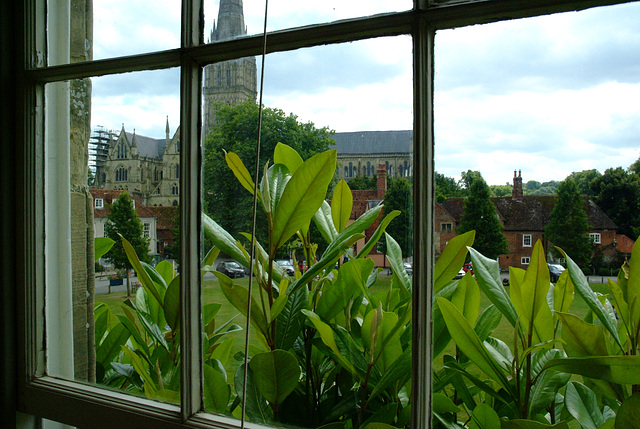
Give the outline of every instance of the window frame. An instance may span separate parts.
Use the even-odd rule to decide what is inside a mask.
[[[592,244],[595,244],[600,245],[601,243],[601,234],[599,233],[589,233],[589,237],[591,240]]]
[[[103,209],[104,207],[104,199],[102,198],[95,198],[94,204],[94,208],[99,209]]]
[[[522,239],[522,246],[525,247],[532,247],[532,234],[523,234]],[[527,238],[528,240],[528,245],[527,242]]]
[[[528,256],[522,256],[520,260],[521,265],[529,265],[530,263],[530,257]]]
[[[14,160],[19,167],[13,168],[20,193],[13,214],[16,220],[16,268],[6,275],[17,279],[17,364],[17,409],[22,412],[80,427],[100,425],[104,427],[155,427],[184,428],[206,427],[235,428],[241,424],[236,419],[200,413],[202,382],[199,349],[200,335],[199,257],[194,249],[199,249],[200,232],[200,110],[202,67],[207,64],[260,54],[264,38],[258,35],[204,45],[201,17],[202,0],[182,0],[181,47],[172,50],[55,66],[43,65],[46,49],[46,0],[25,0],[15,5],[15,21],[26,25],[15,30],[18,49],[17,81],[21,84],[15,133],[16,146]],[[43,372],[44,317],[41,310],[44,306],[43,227],[44,185],[39,171],[44,145],[44,84],[73,79],[180,66],[181,107],[180,140],[185,146],[180,153],[181,239],[180,257],[182,270],[182,374],[181,405],[164,404],[94,386],[46,376]],[[415,0],[411,11],[391,13],[276,31],[268,34],[268,53],[280,52],[309,47],[404,34],[413,36],[414,116],[413,185],[414,189],[414,256],[420,263],[414,264],[414,284],[430,285],[413,289],[413,350],[412,426],[430,428],[431,404],[431,373],[430,323],[434,254],[433,218],[434,214],[434,131],[433,127],[434,43],[436,30],[628,2],[611,0],[453,0],[445,3],[432,0]],[[84,410],[80,413],[68,413],[69,409]],[[104,416],[99,423],[95,419],[96,414]],[[247,423],[246,427],[263,427]]]

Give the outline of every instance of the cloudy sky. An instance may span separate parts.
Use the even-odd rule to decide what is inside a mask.
[[[511,181],[514,169],[521,169],[524,180],[561,180],[573,171],[628,166],[640,156],[640,24],[640,3],[579,12],[442,31],[436,35],[436,170],[458,179],[462,170],[480,170],[489,184],[502,184]],[[270,55],[266,58],[264,104],[295,113],[302,120],[341,131],[410,129],[412,125],[411,39],[405,36],[321,47]],[[92,124],[119,129],[123,122],[127,130],[154,137],[163,137],[167,115],[173,132],[179,121],[178,70],[168,70],[94,78]],[[94,58],[105,58],[179,46],[179,4],[176,0],[155,2],[105,0],[94,3]],[[391,3],[395,9],[409,9],[409,1],[321,0],[298,2],[271,0],[268,29],[272,30],[388,11]],[[244,0],[245,14],[249,34],[262,30],[264,2]],[[217,15],[217,1],[205,2],[207,36]],[[135,10],[145,6],[143,17]]]

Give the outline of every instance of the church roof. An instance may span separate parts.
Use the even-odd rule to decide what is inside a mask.
[[[139,156],[154,158],[162,158],[164,149],[166,145],[166,138],[159,139],[155,139],[137,134],[135,136],[135,140]],[[133,141],[133,133],[126,132],[127,139],[131,144]]]
[[[339,155],[346,154],[371,154],[394,153],[411,153],[412,141],[412,130],[402,130],[398,131],[368,131],[346,132],[335,133],[331,138],[336,142],[335,147]]]

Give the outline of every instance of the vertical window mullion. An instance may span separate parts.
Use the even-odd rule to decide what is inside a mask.
[[[434,253],[433,249],[434,209],[434,143],[433,96],[434,63],[433,59],[435,30],[424,19],[416,19],[413,33],[414,77],[414,141],[413,156],[414,174],[413,178],[414,200],[414,249],[415,261],[413,274],[412,373],[412,427],[428,428],[431,424],[431,323]]]
[[[200,242],[201,206],[200,201],[200,129],[201,67],[187,55],[182,54],[181,59],[180,92],[180,141],[184,149],[180,151],[180,193],[181,197],[180,210],[180,229],[181,233],[180,254],[181,278],[181,402],[182,417],[185,421],[201,409],[203,385],[202,369],[200,307],[201,309]],[[203,39],[202,20],[202,2],[198,0],[182,0],[181,48],[199,45]]]

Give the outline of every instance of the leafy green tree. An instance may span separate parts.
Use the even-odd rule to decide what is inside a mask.
[[[447,199],[453,197],[457,197],[460,193],[460,189],[459,185],[454,178],[446,176],[435,171],[435,187],[436,199],[438,202],[442,202]]]
[[[582,267],[586,267],[588,261],[591,255],[592,247],[590,240],[587,234],[590,229],[587,216],[584,207],[584,200],[580,193],[577,185],[573,179],[567,179],[560,184],[557,191],[558,197],[552,212],[550,221],[544,229],[547,238],[552,244],[561,248],[567,253]]]
[[[592,182],[592,188],[596,196],[595,201],[598,205],[618,226],[618,233],[626,235],[634,240],[640,235],[640,178],[637,174],[630,173],[621,167],[607,169],[603,175]]]
[[[375,176],[370,177],[366,176],[357,176],[357,177],[350,179],[348,183],[350,190],[373,190],[377,189],[377,177]]]
[[[567,177],[575,181],[581,195],[596,196],[590,184],[603,175],[599,171],[595,169],[585,170],[578,172],[573,172]]]
[[[513,186],[507,183],[508,184],[502,185],[491,185],[490,188],[492,195],[497,197],[510,196],[512,195],[513,190]]]
[[[107,216],[108,221],[105,226],[107,236],[116,242],[106,256],[111,263],[118,269],[127,271],[127,296],[130,292],[129,271],[132,267],[126,254],[122,244],[121,236],[130,242],[140,259],[145,262],[150,262],[151,258],[149,254],[149,243],[148,238],[143,236],[143,226],[133,206],[133,201],[125,190],[119,196],[117,200],[111,204],[109,212]]]
[[[637,160],[632,164],[628,167],[629,172],[640,176],[640,158]]]
[[[215,114],[218,122],[206,138],[203,171],[203,197],[204,211],[236,238],[239,232],[251,232],[252,196],[238,184],[225,160],[225,151],[237,153],[252,177],[255,173],[255,150],[258,133],[258,106],[252,102],[246,102],[235,106],[219,105]],[[335,142],[330,138],[332,131],[325,127],[319,129],[311,122],[301,123],[295,114],[286,115],[282,110],[271,108],[264,108],[262,114],[260,169],[261,176],[265,164],[273,165],[273,155],[276,144],[281,142],[293,147],[304,160],[326,149]],[[267,222],[264,216],[258,216],[257,235],[262,241],[266,241]]]
[[[469,190],[469,196],[464,203],[464,212],[456,232],[460,234],[468,231],[475,230],[476,234],[474,248],[479,252],[492,259],[496,259],[500,255],[508,252],[508,244],[502,232],[502,226],[499,220],[497,211],[490,199],[490,190],[482,176],[476,176]]]
[[[413,200],[411,183],[405,178],[400,178],[396,179],[390,179],[389,186],[384,198],[384,213],[390,213],[396,209],[401,213],[391,222],[387,228],[387,232],[396,240],[402,250],[403,257],[407,257],[412,256],[413,247],[412,232],[413,219],[412,212],[413,208],[412,203]]]
[[[480,172],[472,170],[468,170],[465,172],[461,172],[461,178],[458,183],[459,191],[460,189],[459,196],[469,196],[471,188],[474,182],[479,179],[484,180]]]

